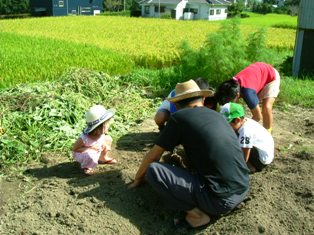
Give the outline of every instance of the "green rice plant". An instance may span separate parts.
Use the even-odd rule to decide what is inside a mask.
[[[78,44],[52,39],[35,38],[28,36],[23,36],[10,33],[0,33],[0,89],[17,84],[31,82],[41,80],[53,80],[70,68],[84,68],[103,71],[109,74],[125,74],[130,72],[133,68],[134,64],[130,58],[108,49],[101,49],[92,45]]]
[[[32,160],[39,160],[44,154],[56,154],[61,153],[69,156],[71,146],[83,129],[85,125],[84,114],[89,107],[95,104],[102,104],[108,108],[115,108],[117,111],[110,132],[115,140],[127,132],[132,126],[136,125],[149,116],[156,107],[156,100],[152,98],[148,98],[142,88],[127,82],[116,76],[110,76],[104,73],[94,72],[82,69],[70,71],[61,76],[59,80],[23,85],[0,91],[0,109],[4,111],[0,113],[0,165],[3,167],[11,164],[28,162]]]
[[[103,16],[91,17],[81,16],[79,17],[58,17],[36,18],[9,20],[0,21],[0,32],[12,33],[16,35],[29,36],[33,38],[48,39],[56,40],[56,43],[66,42],[70,44],[83,45],[88,48],[91,46],[101,50],[110,51],[109,56],[114,52],[127,58],[140,67],[151,68],[162,68],[175,65],[180,59],[180,52],[178,49],[184,39],[187,41],[192,49],[198,49],[203,46],[208,34],[217,31],[222,21],[179,21],[163,19],[136,18],[113,16]],[[290,23],[296,24],[298,18],[289,16],[270,14],[265,16],[252,16],[245,19],[241,19],[241,31],[245,37],[252,32],[256,31],[256,27],[267,27],[266,43],[268,47],[293,49],[295,40],[295,30],[284,28],[273,28],[271,24],[291,24]],[[39,48],[34,47],[28,55],[29,60],[35,60],[40,64],[42,60],[45,61],[44,56],[37,59],[31,55]],[[104,56],[94,53],[95,59],[91,61],[100,60]],[[12,47],[18,47],[22,44],[17,43]],[[49,70],[41,76],[49,75]],[[36,41],[27,45],[36,45]],[[48,58],[50,50],[45,53]],[[79,57],[84,56],[81,52]],[[43,53],[42,49],[39,53]]]

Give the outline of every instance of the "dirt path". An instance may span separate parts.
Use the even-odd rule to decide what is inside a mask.
[[[174,231],[172,225],[173,214],[163,208],[158,196],[147,185],[131,191],[126,190],[126,184],[131,181],[144,154],[152,145],[153,139],[158,135],[157,130],[152,120],[148,120],[118,140],[113,149],[111,155],[119,160],[119,165],[112,165],[100,166],[96,175],[86,178],[78,169],[77,165],[63,156],[46,156],[45,163],[30,166],[21,173],[13,177],[0,177],[0,234],[144,234],[314,234],[314,183],[313,179],[314,157],[314,110],[303,109],[294,107],[289,107],[284,110],[275,110],[275,117],[274,136],[276,144],[276,154],[274,163],[263,172],[251,175],[251,191],[249,199],[243,208],[236,210],[230,214],[219,219],[205,230],[199,231]]]

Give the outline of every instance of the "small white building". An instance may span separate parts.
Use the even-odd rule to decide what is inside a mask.
[[[222,20],[227,18],[227,8],[232,2],[225,0],[144,0],[140,1],[141,9],[141,15],[144,17],[151,17],[160,18],[164,15],[171,15],[171,19],[172,18],[179,20],[191,20],[195,19],[218,20]]]

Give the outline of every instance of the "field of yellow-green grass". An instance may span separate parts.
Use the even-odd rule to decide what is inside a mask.
[[[222,21],[181,21],[162,19],[134,18],[110,16],[84,16],[52,17],[4,20],[0,21],[0,88],[6,87],[19,83],[25,83],[29,81],[44,80],[51,80],[70,68],[84,68],[101,71],[111,74],[127,74],[137,67],[156,68],[173,65],[178,59],[179,53],[178,48],[184,40],[189,42],[192,47],[198,48],[204,43],[206,36],[220,27]],[[251,14],[250,18],[242,19],[241,29],[244,36],[265,26],[267,34],[267,46],[272,47],[293,50],[296,31],[294,27],[298,18],[284,15],[259,15]],[[278,25],[292,25],[292,27],[278,27]]]

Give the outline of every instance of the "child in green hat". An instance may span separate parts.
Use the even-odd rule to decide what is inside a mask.
[[[261,170],[272,162],[274,158],[274,141],[272,135],[261,125],[257,122],[252,119],[245,117],[245,114],[243,106],[237,103],[230,102],[223,105],[220,112],[224,115],[226,119],[237,134],[238,135],[239,143],[242,149],[244,156],[246,162],[252,173],[256,172]]]

